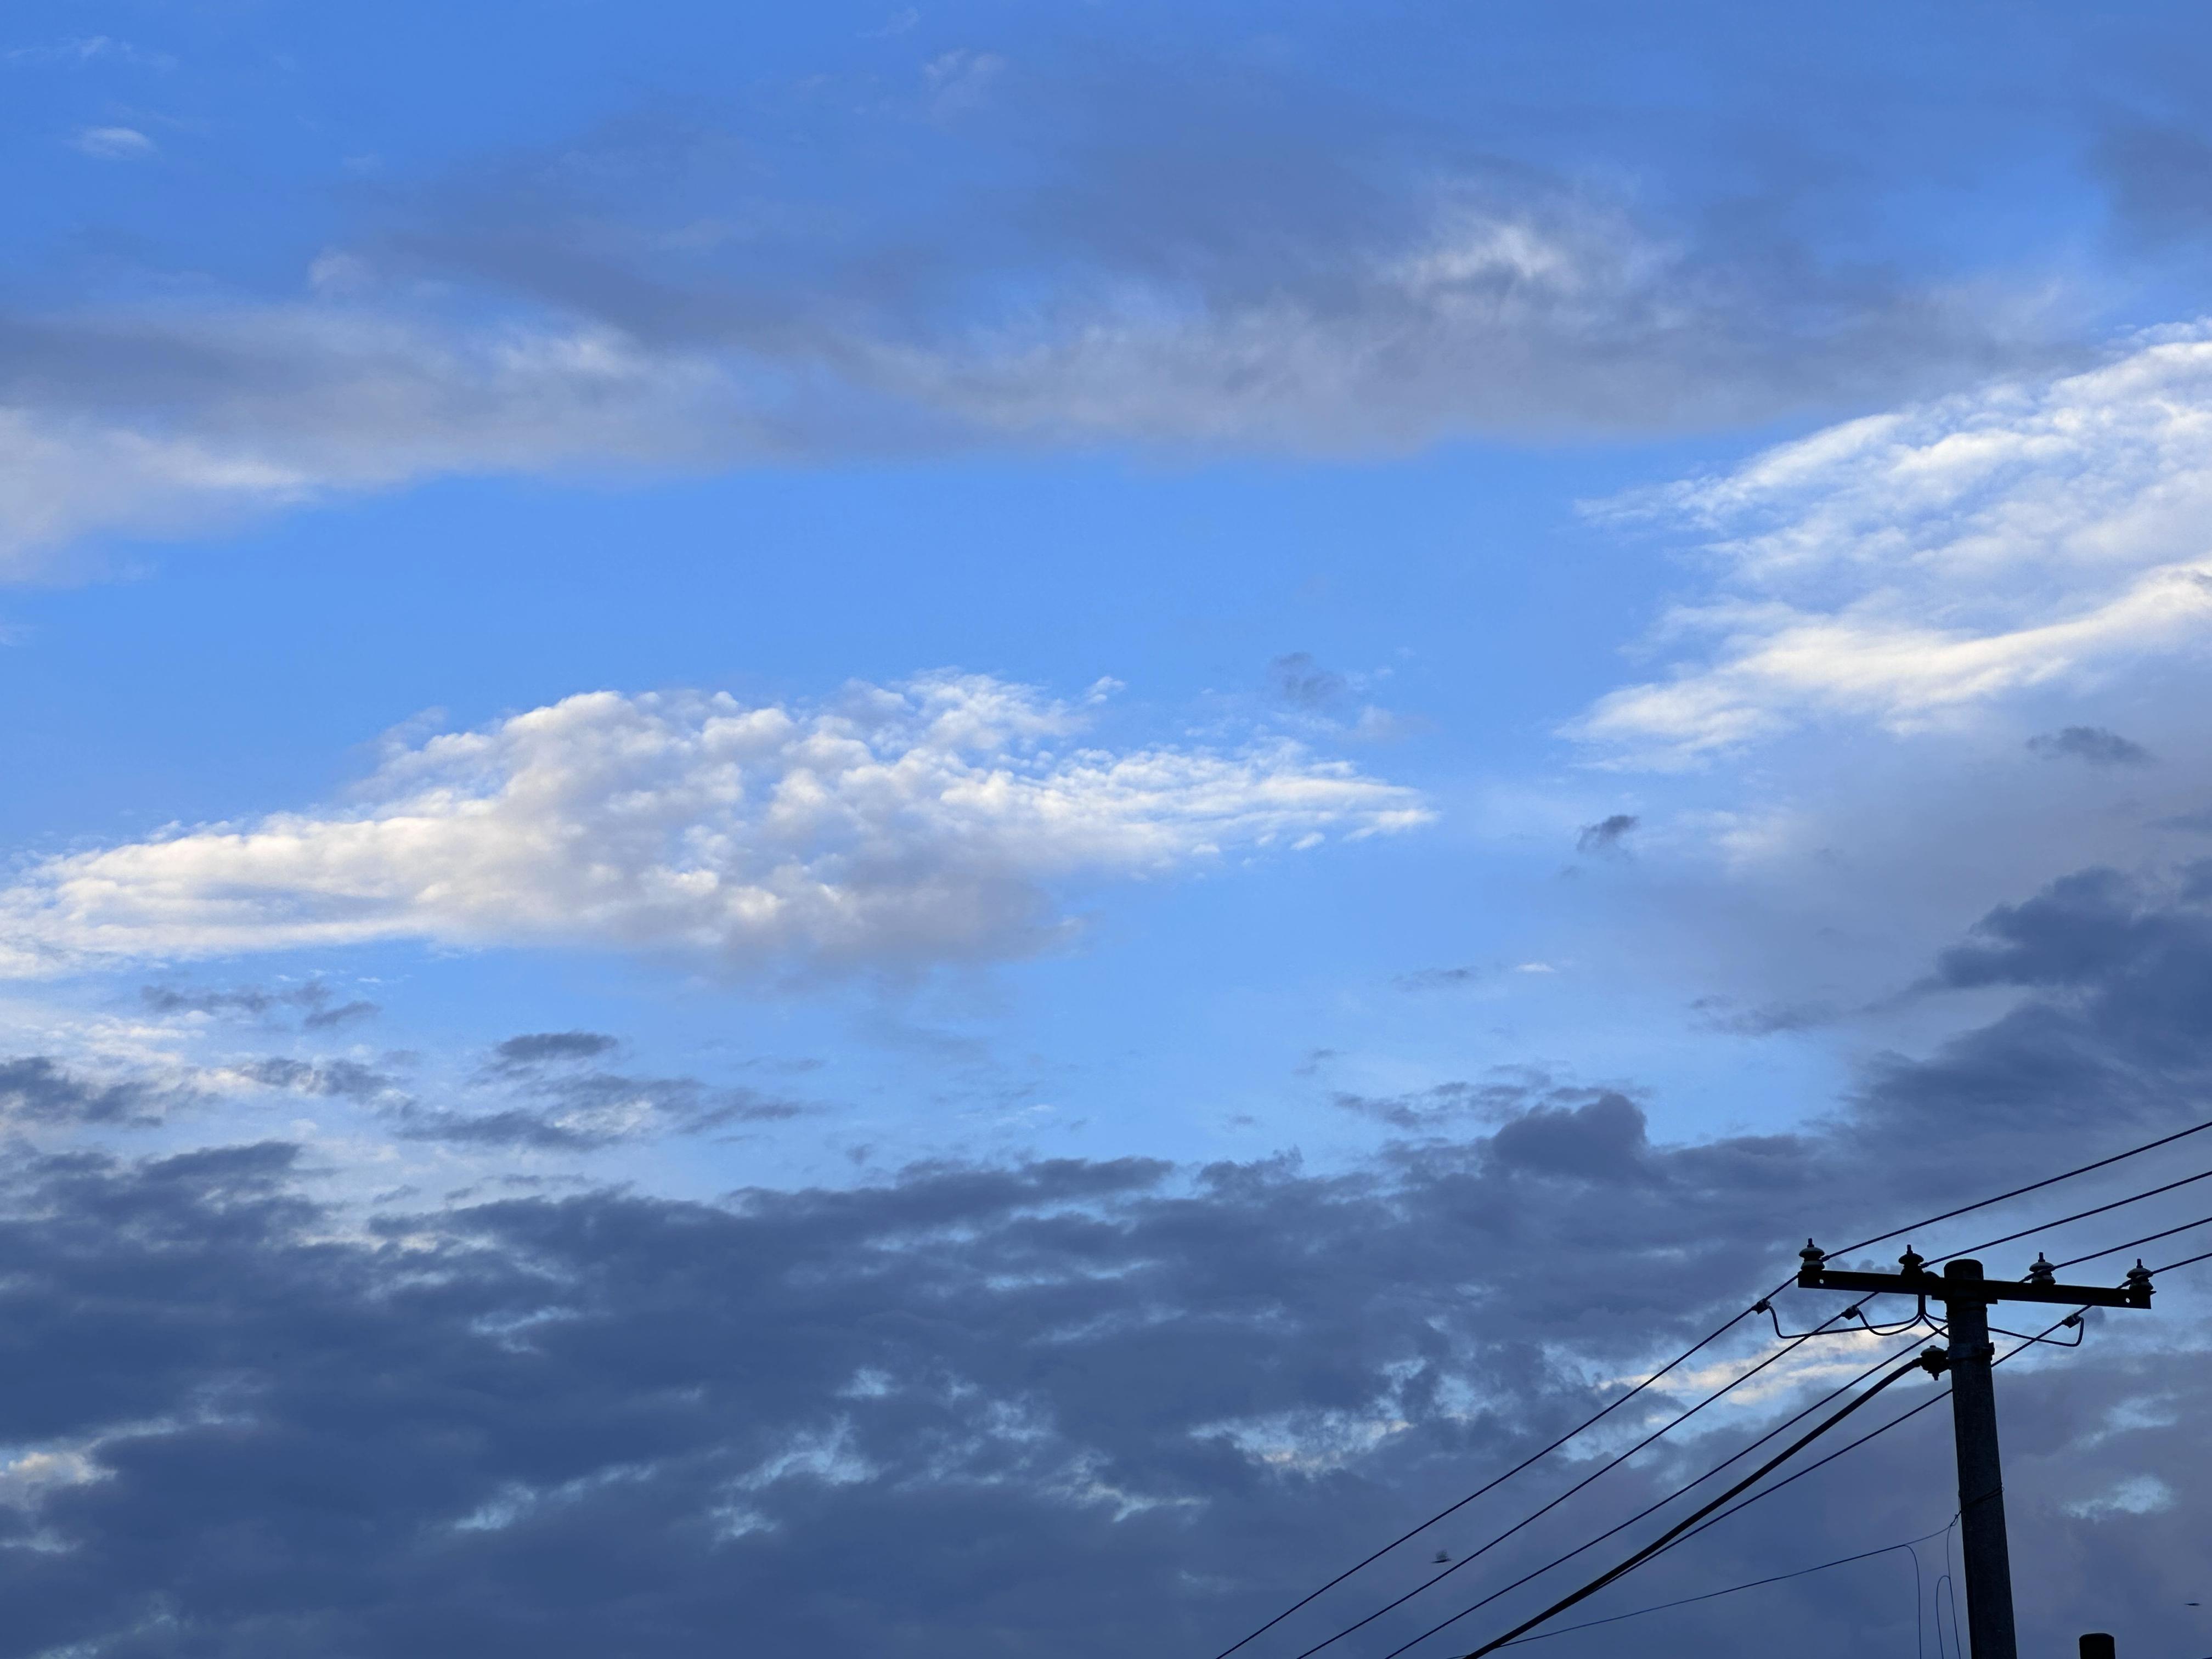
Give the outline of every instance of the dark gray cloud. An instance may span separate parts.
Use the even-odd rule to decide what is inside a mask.
[[[1503,1076],[1492,1116],[1327,1172],[1285,1158],[1188,1168],[1144,1158],[920,1165],[857,1189],[751,1190],[706,1204],[595,1188],[392,1216],[363,1236],[303,1197],[296,1150],[271,1145],[137,1161],[15,1153],[0,1168],[0,1420],[15,1456],[0,1516],[0,1655],[472,1655],[869,1650],[945,1656],[1214,1651],[1265,1613],[1579,1415],[1606,1386],[1771,1286],[1807,1231],[1833,1243],[2107,1150],[2201,1113],[2212,1048],[2212,921],[2186,872],[2161,887],[2090,872],[2000,911],[1938,965],[1937,988],[2014,988],[2023,1006],[1920,1059],[1885,1062],[1844,1112],[1799,1132],[1665,1144],[1629,1096]],[[2044,1634],[2119,1626],[2132,1651],[2184,1651],[2183,1601],[2200,1593],[2212,1367],[2127,1343],[2126,1328],[2201,1346],[2191,1298],[2170,1286],[2157,1314],[2102,1321],[2081,1351],[2002,1375],[2023,1624]],[[1953,1507],[1940,1409],[1640,1573],[1593,1613],[1688,1595],[1940,1528]],[[1808,1659],[1909,1649],[1914,1625],[1909,1564],[1897,1559],[1682,1610],[1632,1626],[1636,1650],[1687,1658],[1780,1627]],[[1625,1513],[1745,1433],[1728,1426],[1606,1483],[1450,1584],[1486,1588]],[[1455,1558],[1571,1474],[1540,1474],[1421,1540],[1375,1582],[1402,1588],[1440,1547]],[[2071,1205],[2071,1188],[1914,1242],[1934,1251]],[[1334,1597],[1259,1651],[1285,1659],[1367,1600]],[[2155,1224],[2130,1212],[2062,1236],[2104,1243]],[[1420,1625],[1387,1620],[1352,1651],[1372,1659]],[[1563,1655],[1620,1651],[1617,1627],[1553,1644]],[[2128,1170],[2130,1182],[2202,1165],[2181,1150]],[[1471,1644],[1524,1606],[1511,1599],[1462,1627]]]
[[[2033,752],[2046,759],[2073,758],[2100,767],[2143,765],[2148,763],[2153,757],[2141,745],[2106,728],[2085,726],[2070,726],[2052,732],[2039,734],[2028,739],[2027,747]]]
[[[1583,827],[1577,835],[1577,851],[1585,855],[1617,854],[1622,851],[1626,836],[1638,828],[1640,821],[1637,816],[1626,813],[1615,813],[1600,821]]]
[[[1322,667],[1310,653],[1300,651],[1279,656],[1270,663],[1271,681],[1278,696],[1301,708],[1321,708],[1341,697],[1348,688],[1344,676]]]
[[[314,1096],[331,1097],[366,1102],[378,1099],[398,1088],[397,1078],[356,1061],[342,1058],[313,1061],[274,1055],[249,1061],[236,1067],[240,1073],[267,1087]]]
[[[143,1004],[156,1013],[169,1014],[193,1012],[260,1019],[276,1011],[301,1010],[302,1030],[326,1030],[380,1014],[381,1006],[362,998],[337,1005],[331,989],[319,981],[301,986],[274,988],[250,986],[218,989],[150,985],[140,988]]]
[[[96,1083],[69,1070],[49,1056],[20,1056],[0,1060],[0,1119],[13,1126],[79,1124],[138,1127],[158,1121],[171,1093],[137,1079]]]
[[[572,1030],[561,1032],[518,1035],[498,1044],[494,1051],[495,1063],[504,1067],[535,1066],[547,1062],[589,1060],[608,1053],[619,1045],[616,1038],[599,1033]]]

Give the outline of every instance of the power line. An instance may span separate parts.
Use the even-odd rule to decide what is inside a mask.
[[[1893,1430],[1936,1403],[1952,1391],[1948,1387],[1934,1394],[1895,1418],[1793,1474],[1767,1488],[1754,1494],[1733,1508],[1714,1515],[1713,1510],[1723,1505],[1730,1496],[1744,1491],[1762,1475],[1776,1468],[1790,1455],[1871,1398],[1874,1395],[1909,1372],[1912,1366],[1907,1364],[1886,1377],[1872,1389],[1855,1400],[1842,1411],[1836,1413],[1775,1458],[1770,1460],[1758,1471],[1730,1489],[1730,1492],[1705,1506],[1643,1549],[1632,1555],[1609,1573],[1601,1577],[1530,1620],[1525,1622],[1506,1636],[1463,1656],[1463,1659],[1476,1659],[1503,1646],[1516,1643],[1519,1638],[1539,1624],[1617,1579],[1638,1565],[1701,1534],[1711,1527],[1740,1513],[1790,1485],[1875,1438]],[[2052,1333],[2072,1322],[2077,1321],[2084,1310],[2077,1310],[2048,1326],[2040,1333],[2023,1338],[2015,1347],[1991,1361],[1992,1370],[2048,1338]],[[1468,1607],[1385,1656],[1383,1659],[1396,1659],[1409,1648],[1441,1631],[1504,1591],[1501,1590]],[[2212,1259],[2212,1250],[2179,1261],[2155,1271],[2161,1273]],[[1605,1537],[1612,1535],[1610,1532],[1569,1553],[1576,1553]],[[1516,1583],[1525,1583],[1536,1574],[1530,1574]],[[1753,1444],[1763,1443],[1764,1439],[1771,1437],[1777,1430]],[[1559,1562],[1556,1561],[1537,1571],[1548,1571],[1548,1565],[1557,1565]],[[1710,1476],[1710,1470],[1707,1476],[1699,1476],[1699,1481]],[[1510,1585],[1504,1588],[1509,1589],[1516,1586]],[[1692,1487],[1699,1483],[1692,1481]],[[1652,1512],[1648,1509],[1644,1514]],[[1641,1516],[1631,1519],[1641,1519]]]
[[[2180,1267],[2212,1259],[2212,1251],[2171,1263],[2154,1271],[2154,1275],[2166,1273]]]
[[[1495,1478],[1385,1545],[1285,1608],[1217,1655],[1214,1659],[1224,1659],[1328,1591],[1407,1541],[1468,1504],[1577,1437],[1731,1329],[1754,1310],[1747,1308],[1723,1322],[1663,1366],[1571,1429]]]
[[[1973,1254],[2079,1220],[2100,1215],[2212,1177],[2211,1169],[2111,1202],[2013,1232],[2004,1236],[1927,1260],[1931,1263]]]
[[[2212,1224],[2212,1217],[2207,1217],[2162,1231],[2101,1250],[2051,1265],[2054,1271],[2068,1267],[2108,1255],[2122,1253],[2148,1243],[2200,1226]]]
[[[1518,1638],[1504,1645],[1520,1645],[1717,1598],[1811,1574],[1902,1550],[1943,1535],[1950,1529],[1948,1526],[1919,1537],[1724,1589],[1596,1620],[1589,1620],[1551,1631],[1539,1632]]]
[[[2211,1128],[2212,1118],[2209,1120],[2120,1152],[1986,1199],[1966,1205],[1868,1237],[1829,1254],[1839,1256],[1940,1222],[2004,1201],[2115,1164]]]
[[[1895,1368],[1728,1489],[1607,1571],[1510,1631],[1463,1656],[1463,1659],[1477,1659],[1504,1646],[1564,1610],[1592,1595],[1661,1553],[1698,1523],[1749,1488],[1817,1437],[1830,1430],[1916,1369],[1933,1370],[1936,1361],[1917,1357]],[[1466,1615],[1463,1610],[1385,1656],[1389,1659]]]
[[[1880,1436],[1887,1433],[1933,1406],[1949,1394],[1948,1386],[1883,1425],[1790,1475],[1723,1514],[1715,1516],[1688,1536],[1692,1536],[1731,1517]],[[2022,1340],[2017,1346],[1991,1361],[1993,1370],[2064,1326],[2068,1318],[2077,1318],[2084,1310],[2079,1310],[2047,1327],[2040,1334]]]
[[[1643,1520],[1693,1489],[1843,1394],[1909,1351],[1909,1346],[1884,1356],[1859,1374],[1801,1410],[1680,1487],[1600,1534],[1495,1590],[1464,1608],[1459,1617],[1473,1612]],[[1444,1576],[1440,1574],[1359,1622],[1361,1626],[1405,1601]],[[1337,1633],[1340,1637],[1359,1626],[1355,1626]]]
[[[1771,1297],[1788,1286],[1792,1281],[1786,1279],[1771,1291],[1748,1308],[1733,1316],[1669,1362],[1644,1378],[1626,1393],[1619,1396],[1577,1425],[1491,1480],[1375,1551],[1363,1559],[1345,1570],[1245,1635],[1215,1656],[1215,1659],[1227,1659],[1255,1638],[1339,1585],[1409,1540],[1494,1489],[1513,1477],[1562,1447],[1595,1425],[1620,1407],[1636,1397],[1664,1376],[1724,1334],[1747,1316],[1757,1311],[1771,1301]],[[1997,1204],[2123,1161],[2126,1159],[2170,1144],[2212,1127],[2212,1119],[2199,1123],[2141,1145],[2043,1179],[1978,1201],[1869,1237],[1830,1254],[1836,1255],[1841,1255],[1931,1224]],[[1399,1605],[1411,1595],[1418,1594],[1486,1550],[1528,1523],[1569,1496],[1595,1478],[1595,1474],[1534,1513],[1512,1528],[1486,1544],[1480,1549],[1455,1564],[1445,1574],[1436,1575],[1384,1608],[1360,1621],[1361,1625]],[[1701,1402],[1662,1427],[1644,1441],[1597,1472],[1601,1474],[1654,1439],[1665,1433],[1708,1403],[1711,1400]],[[2192,1264],[2207,1257],[2192,1257],[2186,1261],[2170,1265],[2178,1267]],[[1778,1353],[1749,1373],[1745,1374],[1747,1377],[1782,1355]],[[2102,1212],[2099,1210],[2085,1212],[2080,1216],[2064,1218],[2068,1220],[2083,1218],[2087,1215]],[[1306,1654],[1298,1656],[1298,1659],[1307,1659],[1314,1652],[1318,1651],[1318,1648],[1307,1650]],[[1360,1626],[1355,1626],[1338,1633],[1339,1637]],[[2044,1224],[2047,1226],[2064,1224],[2064,1221]],[[1728,1388],[1733,1388],[1737,1383],[1731,1383],[1719,1392],[1725,1393]],[[1814,1331],[1805,1334],[1808,1337],[1819,1332],[1817,1326]],[[2158,1191],[2170,1190],[2171,1187],[2154,1190]],[[1741,1377],[1736,1380],[1738,1384],[1746,1378]],[[2008,1240],[1998,1240],[1992,1243],[2010,1242]],[[1328,1641],[1333,1642],[1339,1638],[1332,1637]],[[2185,1182],[2172,1184],[2177,1185],[2188,1184]],[[2149,1196],[2153,1194],[2144,1194],[2137,1196]],[[2154,1237],[2166,1236],[2160,1234],[2149,1237]],[[2179,1231],[2184,1229],[2174,1229],[2168,1231]],[[1777,1334],[1781,1334],[1778,1322]],[[1320,1646],[1326,1646],[1329,1644],[1325,1642]],[[2191,1177],[2191,1181],[2203,1177]],[[2130,1248],[2124,1245],[2117,1249]],[[1856,1310],[1846,1310],[1847,1314]],[[2103,1206],[2108,1208],[2118,1206]],[[2101,1252],[2098,1254],[2109,1254],[2113,1252]],[[2160,1269],[2160,1273],[2171,1269]],[[1753,1445],[1763,1443],[1754,1441]],[[2025,1235],[2013,1235],[2016,1237]],[[2085,1257],[2079,1260],[2092,1259]]]
[[[1802,1334],[1620,1453],[1510,1527],[1404,1593],[1296,1656],[1293,1659],[1308,1659],[1405,1603],[1466,1566],[1529,1525],[1680,1425],[1787,1355],[1820,1331],[1816,1329]]]

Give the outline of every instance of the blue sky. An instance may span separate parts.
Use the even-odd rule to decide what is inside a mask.
[[[1362,1347],[1358,1283],[1320,1290],[1297,1352],[1372,1359],[1328,1407],[1164,1394],[1148,1441],[1091,1395],[1042,1405],[979,1360],[967,1395],[1065,1438],[1067,1462],[988,1477],[1004,1525],[1124,1545],[1128,1516],[1213,1514],[1244,1538],[1253,1479],[1313,1479],[1301,1552],[1419,1503],[1483,1409],[1527,1419],[1644,1359],[1703,1305],[1675,1285],[1599,1330],[1599,1293],[1644,1247],[1582,1215],[1676,1189],[1674,1250],[1756,1261],[1803,1226],[2189,1117],[2212,1060],[2202,1046],[2212,474],[2212,28],[2188,9],[1356,6],[308,7],[70,2],[13,8],[0,40],[6,270],[0,306],[0,1081],[21,1206],[188,1203],[162,1261],[217,1262],[224,1206],[270,1218],[231,1273],[284,1300],[327,1240],[352,1240],[356,1310],[380,1306],[395,1240],[594,1281],[586,1226],[775,1225],[846,1239],[831,1278],[890,1249],[934,1297],[1007,1284],[1024,1204],[1148,1238],[1249,1226],[1257,1295],[1299,1281],[1297,1239],[1421,1226],[1478,1178],[1505,1251],[1558,1249],[1567,1287],[1501,1279],[1483,1291],[1557,1376],[1470,1361],[1416,1402],[1403,1382],[1421,1317]],[[11,1653],[363,1650],[543,1636],[455,1554],[447,1624],[352,1623],[304,1561],[278,1590],[195,1603],[188,1569],[102,1553],[190,1486],[143,1486],[126,1419],[186,1423],[226,1361],[178,1360],[174,1395],[0,1431],[25,1526],[82,1527],[90,1589],[23,1579],[52,1634]],[[809,1583],[911,1490],[891,1450],[918,1432],[757,1404],[782,1448],[705,1436],[684,1455],[751,1498],[668,1489],[657,1516],[755,1514],[705,1554],[790,1546]],[[635,1469],[605,1376],[540,1379],[614,1446],[599,1463],[356,1503],[391,1524],[494,1533],[543,1576],[532,1505]],[[1054,1605],[1016,1556],[967,1596],[792,1613],[789,1644],[909,1634],[915,1652],[1029,1651]],[[2182,1497],[2058,1496],[2044,1517],[2121,1553]],[[673,1653],[709,1638],[680,1549],[644,1594]],[[950,1355],[858,1362],[842,1399],[919,1401]],[[1182,1640],[1269,1588],[1240,1580],[1111,1639]],[[881,1216],[975,1203],[958,1269]],[[1216,1317],[1210,1267],[1162,1290],[1178,1331]],[[622,1294],[706,1320],[674,1267]],[[1158,1539],[1115,1559],[1128,1598],[1155,1599]],[[1243,1449],[1238,1468],[1145,1461],[1171,1441]],[[1864,1184],[1900,1123],[1929,1164]],[[2100,1408],[2146,1418],[2143,1349]],[[1756,1203],[1733,1182],[1770,1158],[1790,1173]],[[1182,1495],[1127,1500],[1117,1458]],[[809,1319],[779,1302],[799,1378]],[[975,1608],[1020,1601],[984,1646]]]

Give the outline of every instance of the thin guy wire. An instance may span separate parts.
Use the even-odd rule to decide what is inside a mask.
[[[1503,1647],[1561,1611],[1600,1591],[1664,1551],[1695,1525],[1751,1486],[1817,1437],[1872,1401],[1884,1390],[1923,1365],[1917,1357],[1895,1368],[1720,1495],[1600,1576],[1503,1635],[1462,1656],[1462,1659],[1478,1659]],[[1469,1609],[1463,1609],[1383,1657],[1392,1659],[1464,1617]]]
[[[1632,1389],[1612,1401],[1584,1421],[1495,1478],[1384,1546],[1280,1612],[1216,1656],[1214,1659],[1224,1659],[1310,1603],[1389,1553],[1576,1438],[1749,1316],[1754,1310],[1747,1307],[1725,1322],[1662,1368],[1643,1379]]]
[[[1667,1433],[1790,1352],[1820,1331],[1803,1334],[1632,1445],[1517,1522],[1390,1601],[1298,1654],[1293,1659],[1307,1659],[1390,1612],[1480,1558]]]
[[[1942,1535],[1944,1529],[1936,1529],[1918,1538],[1838,1559],[1799,1570],[1689,1597],[1519,1638],[1504,1645],[1520,1645],[1723,1596],[1903,1550]]]
[[[2137,1238],[2118,1245],[2057,1263],[2052,1264],[2054,1271],[2069,1267],[2109,1255],[2121,1253],[2136,1249],[2143,1244],[2200,1226],[2212,1224],[2212,1217],[2207,1217]]]
[[[2003,1194],[1953,1209],[1863,1239],[1828,1254],[1842,1255],[1957,1216],[1966,1214],[2115,1164],[2212,1127],[2212,1118],[2207,1121],[2112,1156],[2028,1184]]]
[[[1758,1438],[1711,1468],[1693,1480],[1601,1534],[1494,1591],[1471,1605],[1464,1611],[1472,1612],[1512,1589],[1536,1577],[1639,1522],[1700,1485],[1778,1435],[1790,1426],[1835,1399],[1887,1365],[1893,1363],[1909,1351],[1909,1347],[1898,1350],[1877,1361],[1857,1376],[1843,1383],[1826,1395],[1808,1405]],[[1378,1610],[1359,1622],[1364,1625],[1403,1602],[1446,1576],[1438,1574],[1385,1607]],[[1355,1626],[1347,1628],[1329,1639],[1333,1641],[1358,1627]],[[1309,1655],[1299,1655],[1296,1659],[1309,1659]]]

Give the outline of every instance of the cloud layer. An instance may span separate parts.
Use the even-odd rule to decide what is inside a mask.
[[[1054,899],[1072,884],[1200,867],[1257,851],[1406,830],[1430,817],[1416,794],[1279,742],[1230,753],[1168,747],[1111,751],[1074,745],[1082,711],[989,678],[945,675],[890,690],[857,685],[828,709],[746,706],[723,694],[587,695],[392,753],[345,809],[284,815],[46,860],[0,897],[0,963],[21,975],[120,957],[190,957],[408,938],[457,945],[576,945],[674,955],[729,972],[782,967],[903,969],[1031,952],[1064,937],[1072,925]]]
[[[442,179],[386,186],[338,241],[306,260],[301,289],[224,293],[169,284],[0,314],[0,576],[49,568],[80,542],[195,532],[251,512],[444,475],[715,468],[971,448],[1113,444],[1340,455],[1392,453],[1449,436],[1662,432],[1885,401],[2047,356],[2058,329],[2039,300],[1830,269],[1777,228],[1732,235],[1652,213],[1620,185],[1407,145],[1379,112],[1316,112],[1309,126],[1286,92],[1167,82],[1102,88],[1078,80],[1060,94],[956,112],[884,108],[818,135],[802,175],[866,137],[872,190],[888,137],[913,152],[903,189],[857,213],[851,200],[774,195],[733,135],[637,120],[539,153],[460,163]],[[1019,188],[973,176],[981,154],[1018,161]]]
[[[0,1164],[0,1412],[10,1447],[0,1475],[0,1653],[430,1655],[526,1650],[561,1659],[650,1643],[658,1653],[869,1650],[935,1656],[1211,1652],[1326,1576],[1477,1483],[1781,1277],[1807,1230],[1832,1243],[2120,1146],[2197,1115],[2212,1070],[2203,1010],[2212,951],[2202,871],[2154,889],[2090,871],[1998,913],[1937,966],[1942,987],[2009,989],[2023,1006],[1929,1056],[1877,1067],[1851,1106],[1814,1130],[1660,1146],[1626,1097],[1520,1079],[1473,1086],[1487,1132],[1452,1138],[1439,1113],[1406,1120],[1424,1139],[1330,1174],[1283,1158],[1188,1169],[1147,1159],[933,1164],[856,1189],[752,1190],[707,1204],[594,1188],[368,1219],[310,1198],[300,1148],[269,1143],[139,1159],[9,1150]],[[2004,1371],[2008,1500],[2025,1628],[2122,1628],[2145,1650],[2184,1650],[2205,1522],[2203,1296],[2177,1275],[2152,1313],[2101,1321],[2081,1349]],[[1939,1529],[1953,1508],[1941,1407],[1638,1575],[1593,1615],[1715,1589]],[[1872,1358],[1856,1338],[1623,1472],[1370,1632],[1375,1654],[1730,1453],[1808,1380],[1837,1381]],[[1638,1623],[1638,1652],[1709,1653],[1749,1620],[1791,1628],[1807,1659],[1908,1648],[1917,1620],[1907,1562],[1859,1579],[1815,1578]],[[1535,1471],[1268,1639],[1261,1659],[1284,1659],[1589,1472],[1588,1464]],[[1994,1269],[2069,1255],[2203,1213],[2202,1188],[1990,1253]],[[2079,1184],[1913,1239],[1924,1254],[1954,1248],[2107,1194]],[[112,1121],[101,1100],[21,1062],[8,1075],[34,1109]],[[521,1039],[519,1064],[586,1062],[605,1052],[588,1032]],[[1562,1573],[1476,1617],[1470,1641],[1543,1604]],[[2184,1147],[2124,1170],[2124,1192],[2203,1167]],[[1720,1379],[1718,1365],[1648,1400],[1654,1421]],[[1617,1627],[1560,1641],[1563,1654],[1619,1651]]]
[[[1675,764],[1826,720],[1849,720],[1903,732],[1953,720],[2050,685],[2078,690],[2146,658],[2199,653],[2212,629],[2212,331],[2197,327],[2147,338],[2099,369],[2040,383],[2012,383],[1838,427],[1762,454],[1732,474],[1695,481],[1626,506],[1685,520],[1706,534],[1723,574],[1720,594],[1669,617],[1663,638],[1711,638],[1712,648],[1664,680],[1623,689],[1600,701],[1574,728],[1577,736],[1644,760]]]

